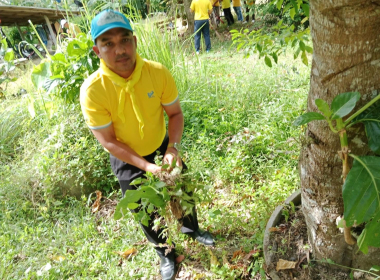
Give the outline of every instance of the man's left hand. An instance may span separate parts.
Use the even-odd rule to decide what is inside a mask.
[[[163,164],[169,164],[169,168],[167,170],[169,173],[173,168],[171,167],[174,160],[176,160],[176,166],[178,166],[182,168],[182,161],[180,157],[176,148],[172,147],[168,148],[164,156],[163,160]]]

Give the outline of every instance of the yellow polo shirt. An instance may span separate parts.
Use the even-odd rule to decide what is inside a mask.
[[[220,0],[210,0],[212,6],[215,7],[219,7],[220,6],[219,1]]]
[[[205,20],[209,19],[209,15],[208,11],[210,11],[212,10],[212,6],[210,0],[193,0],[191,3],[190,9],[194,11],[195,15],[194,16],[194,20]]]
[[[233,6],[234,7],[240,7],[241,5],[241,0],[232,0]]]
[[[135,94],[138,107],[139,106],[144,123],[144,136],[142,140],[139,131],[139,123],[134,112],[129,95],[125,97],[124,113],[125,123],[118,116],[118,107],[119,97],[122,88],[112,82],[110,78],[102,74],[102,69],[98,70],[88,77],[82,85],[80,92],[80,102],[85,120],[90,129],[101,129],[113,125],[117,140],[126,144],[142,157],[151,154],[161,145],[166,133],[166,129],[163,106],[167,106],[172,104],[178,100],[178,92],[173,78],[168,69],[159,63],[151,61],[145,60],[145,62],[142,68],[141,78],[135,85]]]
[[[222,9],[226,9],[230,8],[230,0],[223,0],[222,3]]]

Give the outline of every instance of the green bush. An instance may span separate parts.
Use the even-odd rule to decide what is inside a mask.
[[[83,194],[88,194],[95,190],[100,190],[104,192],[110,192],[116,184],[109,165],[109,155],[101,146],[93,136],[84,121],[78,105],[61,106],[66,110],[57,111],[47,127],[39,133],[42,137],[24,144],[31,144],[38,141],[35,153],[31,154],[32,158],[31,162],[34,167],[39,180],[44,187],[44,193],[62,196],[72,196],[79,197]]]

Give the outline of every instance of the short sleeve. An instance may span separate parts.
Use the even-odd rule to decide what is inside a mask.
[[[194,5],[194,1],[192,1],[190,7],[190,9],[194,11],[195,9]]]
[[[212,6],[210,1],[209,4],[209,9],[208,7],[209,11],[212,10]]]
[[[98,92],[100,91],[96,91],[92,88],[87,88],[82,85],[80,95],[80,101],[82,112],[84,116],[86,123],[90,129],[99,129],[107,127],[111,125],[112,121],[110,113],[105,106],[107,103],[106,99],[101,97],[103,96]]]
[[[162,106],[166,106],[170,105],[174,103],[178,100],[178,92],[174,79],[168,69],[164,66],[162,68],[164,76],[164,83],[163,92],[161,100]]]

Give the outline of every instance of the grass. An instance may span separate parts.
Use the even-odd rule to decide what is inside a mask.
[[[271,211],[299,186],[297,165],[298,161],[300,129],[290,124],[306,106],[310,69],[287,55],[280,57],[278,64],[269,69],[256,55],[245,59],[231,47],[229,41],[215,43],[218,39],[212,38],[213,48],[210,54],[193,55],[192,41],[163,40],[158,33],[150,36],[141,29],[138,48],[143,56],[164,63],[174,74],[178,87],[185,117],[184,158],[195,179],[210,188],[211,201],[198,204],[198,216],[201,227],[212,231],[217,239],[217,246],[211,250],[192,242],[180,234],[174,236],[178,251],[187,257],[181,265],[182,280],[187,275],[192,279],[260,279],[259,272],[263,262],[262,249],[263,232]],[[104,160],[107,156],[79,121],[82,117],[77,107],[64,105],[55,100],[55,112],[47,113],[41,105],[34,120],[28,117],[27,98],[10,99],[0,104],[2,134],[1,139],[14,154],[11,159],[4,157],[1,167],[0,194],[0,279],[159,279],[159,259],[131,215],[121,221],[115,221],[107,215],[95,215],[91,213],[91,200],[87,195],[77,199],[70,197],[57,199],[45,190],[58,181],[63,184],[86,184],[90,175],[108,181],[107,185],[117,185]],[[136,247],[138,253],[128,260],[122,259],[116,252]],[[110,199],[118,199],[121,195],[117,189],[103,192]],[[216,257],[221,265],[217,267],[210,265],[211,256]],[[250,252],[254,252],[248,260],[243,258]],[[39,95],[30,93],[38,103]],[[104,172],[96,175],[97,170],[104,168]],[[13,139],[13,147],[8,139]]]

